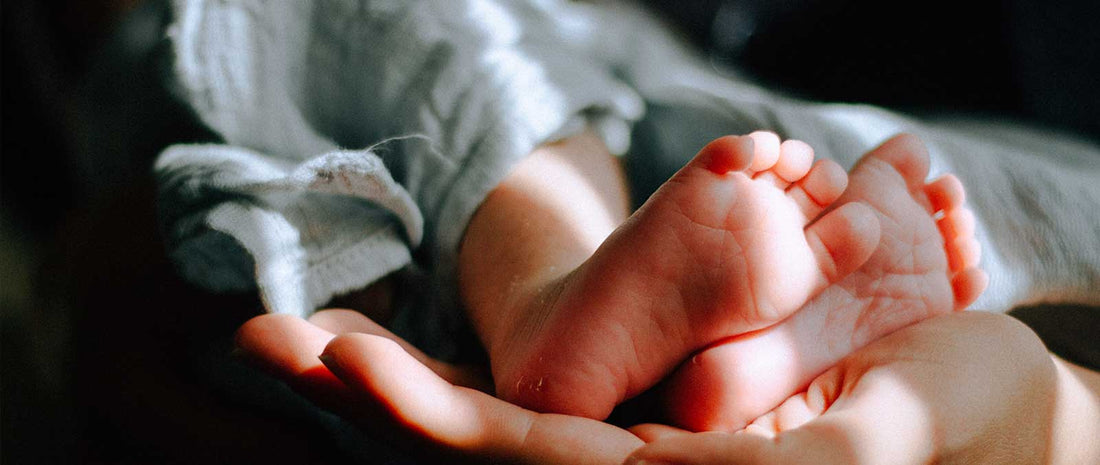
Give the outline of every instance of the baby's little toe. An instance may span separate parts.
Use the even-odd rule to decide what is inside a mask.
[[[965,309],[975,302],[988,285],[989,281],[988,275],[982,270],[976,267],[970,267],[956,274],[951,283],[955,297],[955,310],[960,311]]]
[[[981,251],[980,243],[972,236],[967,236],[954,239],[946,242],[946,249],[949,269],[953,272],[976,266],[980,263]]]
[[[947,211],[962,205],[965,203],[965,190],[960,180],[955,176],[951,174],[947,174],[929,183],[925,187],[925,192],[928,197],[933,212],[940,211]]]
[[[954,241],[960,238],[972,237],[975,233],[976,229],[976,218],[970,209],[966,208],[958,208],[946,212],[942,218],[937,221],[937,225],[946,243],[950,244]]]

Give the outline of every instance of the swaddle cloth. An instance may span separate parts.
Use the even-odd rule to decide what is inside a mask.
[[[362,287],[397,269],[416,269],[428,276],[414,316],[426,340],[436,342],[459,321],[454,274],[458,244],[472,212],[512,166],[539,144],[593,127],[616,154],[627,151],[635,193],[642,199],[709,140],[719,136],[767,129],[808,142],[820,155],[847,165],[897,131],[915,132],[930,146],[933,175],[955,172],[967,186],[991,286],[974,307],[1002,312],[1017,305],[1045,302],[1100,304],[1100,211],[1100,148],[1066,136],[987,120],[920,120],[866,105],[820,104],[789,99],[730,71],[715,68],[680,44],[657,19],[626,3],[585,4],[548,0],[465,0],[277,2],[181,0],[174,4],[176,19],[169,33],[175,55],[174,86],[203,122],[224,139],[223,145],[182,145],[167,149],[158,161],[162,218],[174,258],[186,277],[214,290],[258,288],[270,311],[306,316],[333,296]]]
[[[601,52],[615,59],[623,77],[646,101],[646,117],[633,127],[631,158],[637,168],[630,176],[638,195],[644,198],[710,140],[728,134],[742,134],[762,129],[774,131],[784,138],[801,139],[813,147],[818,157],[834,159],[849,169],[863,154],[897,133],[910,132],[920,137],[929,148],[932,178],[949,172],[956,174],[967,188],[967,202],[977,216],[977,237],[982,246],[982,266],[991,277],[990,286],[970,308],[1001,312],[1020,306],[1047,303],[1070,303],[1100,307],[1100,170],[1100,146],[1064,133],[987,118],[950,117],[920,119],[868,105],[814,103],[781,95],[731,70],[717,68],[678,43],[658,20],[623,3],[594,8],[592,14],[603,15],[604,32],[615,38]]]
[[[456,326],[455,257],[466,223],[482,200],[513,166],[540,144],[593,128],[616,154],[624,152],[629,144],[629,124],[643,113],[640,97],[615,75],[611,64],[584,48],[591,36],[577,33],[586,26],[577,14],[557,15],[556,2],[510,2],[466,0],[281,2],[181,0],[174,3],[175,20],[169,31],[175,64],[172,86],[203,122],[223,139],[223,145],[177,145],[166,150],[157,161],[161,216],[173,258],[184,276],[212,290],[258,289],[269,311],[305,316],[335,296],[364,286],[396,269],[417,269],[430,281],[416,305],[422,332],[436,335]]]
[[[1058,301],[1100,306],[1100,148],[1057,134],[981,120],[919,120],[869,106],[816,104],[787,98],[730,71],[716,69],[677,42],[659,21],[626,2],[581,3],[552,0],[323,0],[313,1],[177,0],[169,36],[175,56],[171,82],[178,95],[223,142],[215,145],[176,145],[165,150],[155,165],[160,187],[159,211],[172,256],[185,277],[211,290],[258,290],[269,311],[306,316],[334,296],[362,287],[395,270],[412,270],[425,280],[404,316],[411,342],[446,359],[459,321],[454,277],[458,245],[473,210],[518,161],[539,144],[593,127],[614,153],[625,153],[635,197],[642,200],[712,138],[764,129],[808,142],[818,154],[848,165],[897,131],[914,132],[929,144],[933,175],[954,171],[966,185],[992,285],[974,307],[999,312],[1021,304]],[[377,447],[343,421],[302,403],[283,387],[263,383],[241,397],[276,389],[258,402],[295,411],[326,426],[342,447],[365,461],[377,460]],[[211,376],[236,390],[251,373],[224,369]],[[226,363],[220,351],[210,366]]]

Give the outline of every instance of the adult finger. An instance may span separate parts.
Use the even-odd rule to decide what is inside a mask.
[[[1051,379],[1045,349],[1032,332],[1008,316],[964,312],[934,318],[897,332],[869,345],[813,381],[798,406],[786,403],[744,432],[723,436],[708,435],[697,438],[678,436],[654,442],[635,452],[631,460],[689,464],[761,464],[782,463],[914,464],[951,459],[958,463],[1024,463],[1042,455],[1041,434],[1030,430],[1047,423],[1045,404]],[[1035,399],[1039,401],[1012,402],[1008,399]]]
[[[317,312],[309,318],[309,322],[319,327],[338,335],[348,333],[361,333],[384,337],[395,342],[406,352],[420,363],[426,366],[444,379],[453,384],[479,390],[483,392],[492,392],[493,387],[485,370],[480,367],[464,365],[455,365],[439,361],[429,356],[414,346],[362,314],[354,310],[338,309],[330,309]]]
[[[350,392],[317,358],[335,335],[299,318],[287,315],[265,314],[251,319],[238,329],[235,336],[236,345],[241,355],[316,403],[325,406],[338,406],[348,399]]]
[[[276,376],[283,377],[292,377],[320,364],[317,358],[328,343],[336,335],[299,318],[288,315],[266,314],[251,319],[242,325],[236,332],[235,341],[237,347],[246,357],[254,357],[256,362]]]
[[[262,315],[246,322],[237,332],[236,343],[242,355],[288,385],[311,401],[362,427],[368,434],[390,442],[411,452],[427,455],[447,446],[423,442],[417,434],[411,434],[387,412],[390,402],[371,393],[351,390],[322,363],[319,357],[335,335],[329,329],[338,331],[353,330],[374,330],[369,319],[361,320],[350,315],[339,315],[330,313],[328,318],[321,318],[327,329],[293,316],[283,315]],[[399,370],[412,369],[428,369],[411,356]],[[386,331],[394,340],[386,339],[396,345],[405,343]]]
[[[744,430],[735,433],[711,432],[686,435],[671,435],[651,443],[633,453],[627,464],[659,463],[691,465],[784,464],[894,464],[925,463],[932,435],[927,419],[922,416],[921,404],[889,384],[872,381],[876,386],[864,388],[861,381],[860,389],[868,389],[859,395],[868,396],[876,402],[861,402],[862,396],[846,406],[837,401],[828,412],[794,429],[782,431],[782,419],[775,418],[786,414],[778,411],[770,413]],[[816,401],[802,402],[800,412],[811,411]]]
[[[651,443],[635,452],[625,461],[624,465],[666,464],[689,465],[728,465],[772,463],[804,463],[802,462],[780,462],[780,457],[773,452],[776,446],[774,441],[764,436],[742,432],[732,433],[713,431],[691,434],[673,435]],[[827,456],[817,456],[812,463],[830,464],[835,463],[848,463],[836,461]]]
[[[635,435],[643,441],[648,443],[674,436],[681,435],[687,435],[692,434],[690,431],[672,426],[654,423],[646,423],[629,427],[628,431]]]
[[[641,440],[626,431],[599,421],[562,415],[536,413],[495,398],[479,391],[451,384],[423,365],[391,339],[365,334],[346,334],[333,339],[322,356],[324,363],[355,393],[384,401],[383,412],[391,423],[398,425],[427,444],[437,445],[458,456],[519,463],[617,463],[642,444]]]

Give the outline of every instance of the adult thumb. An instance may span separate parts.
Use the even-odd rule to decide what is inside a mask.
[[[635,451],[625,463],[634,464],[730,465],[741,464],[853,464],[867,465],[925,463],[932,454],[934,437],[931,428],[932,422],[915,396],[906,393],[904,388],[887,379],[865,381],[857,389],[836,402],[823,414],[795,428],[775,433],[755,425],[736,433],[710,432],[668,436],[653,442]]]
[[[664,436],[635,451],[625,463],[632,464],[732,465],[737,464],[859,464],[863,465],[925,463],[932,457],[936,440],[931,409],[904,377],[891,370],[869,370],[862,363],[835,367],[815,379],[805,392],[795,395],[745,429],[735,433],[713,432]]]

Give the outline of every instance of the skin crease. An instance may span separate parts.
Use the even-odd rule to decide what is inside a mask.
[[[759,132],[744,136],[722,136],[706,146],[626,220],[622,171],[595,136],[588,133],[546,146],[521,163],[486,199],[470,222],[459,255],[459,281],[469,317],[488,352],[498,396],[530,409],[605,419],[615,405],[648,389],[692,352],[716,340],[773,324],[800,307],[807,298],[855,269],[870,256],[879,237],[877,220],[864,203],[851,202],[818,216],[842,191],[846,176],[836,163],[824,160],[814,164],[812,149],[796,141],[781,143],[775,134]]]
[[[777,463],[790,450],[766,449],[771,440],[753,442],[744,435],[690,434],[662,425],[642,425],[627,431],[596,421],[563,415],[538,414],[484,394],[491,389],[482,368],[452,366],[430,359],[357,312],[334,310],[320,312],[307,321],[283,315],[262,315],[241,326],[237,340],[243,354],[314,402],[363,427],[370,434],[389,439],[412,454],[480,463],[621,463],[625,460],[663,459],[681,463]],[[936,416],[928,426],[950,433],[954,441],[935,444],[932,452],[945,458],[946,463],[996,463],[1005,457],[985,452],[1007,449],[1017,451],[1020,459],[1038,457],[1038,463],[1097,463],[1099,452],[1067,439],[1100,436],[1097,407],[1100,403],[1100,375],[1050,357],[1032,333],[1002,315],[956,314],[911,326],[846,358],[839,366],[811,383],[836,397],[827,411],[795,422],[786,421],[806,397],[797,395],[783,404],[788,408],[766,415],[751,428],[759,434],[771,424],[775,434],[801,438],[802,443],[837,449],[847,442],[812,428],[791,428],[803,420],[826,425],[847,417],[861,419],[902,416],[892,389],[874,389],[877,379],[891,379],[905,374],[913,359],[935,359],[911,385],[920,386],[920,379],[973,379],[975,370],[957,373],[976,353],[990,360],[982,366],[1012,366],[990,374],[1001,382],[951,384],[952,390],[917,390],[910,403],[946,410],[969,407],[969,414],[948,422]],[[888,455],[892,464],[901,451],[920,450],[928,444],[902,442],[879,429],[857,430],[860,444],[884,444],[870,451]],[[1004,407],[1018,405],[1021,393],[1037,400],[1023,403],[1029,424],[1044,418],[1032,432],[1020,427]],[[834,376],[842,372],[884,373],[891,376]],[[1022,439],[1012,447],[997,447],[1004,437]],[[991,392],[990,387],[1032,386]],[[731,457],[758,459],[754,462],[734,462]],[[754,454],[729,455],[733,449]],[[939,351],[952,347],[975,350]],[[974,398],[991,400],[983,403],[970,402]],[[408,385],[428,387],[409,391]]]
[[[1100,432],[1100,373],[1073,365],[1048,353],[1032,330],[1008,316],[966,311],[930,319],[883,338],[852,355],[814,381],[804,394],[797,395],[737,433],[690,433],[666,427],[648,445],[633,453],[627,463],[729,464],[754,463],[953,464],[1055,464],[1098,463],[1100,448],[1092,439]]]
[[[810,390],[792,397],[780,408],[762,417],[743,433],[690,433],[663,425],[640,425],[627,431],[589,419],[527,411],[463,384],[478,378],[476,372],[430,360],[357,312],[327,309],[307,321],[285,315],[263,315],[248,321],[236,334],[243,355],[314,402],[361,426],[367,433],[388,439],[414,456],[479,463],[637,463],[641,460],[682,464],[818,463],[840,450],[837,463],[926,463],[930,456],[944,463],[1026,463],[1079,464],[1100,461],[1100,450],[1094,442],[1079,440],[1100,435],[1100,374],[1051,357],[1034,333],[1008,316],[975,312],[953,313],[913,325],[865,347],[813,381]],[[941,431],[935,435],[891,434],[895,429],[878,426],[901,422],[897,428]],[[409,389],[410,385],[427,385],[427,389]]]
[[[860,202],[876,212],[883,234],[872,257],[853,273],[834,282],[785,321],[756,332],[727,339],[698,352],[667,379],[662,390],[668,421],[692,431],[735,431],[776,406],[788,396],[804,388],[810,380],[862,346],[913,322],[967,308],[982,292],[988,280],[979,267],[980,249],[974,235],[973,217],[965,203],[965,190],[959,180],[950,174],[927,182],[929,160],[926,149],[916,137],[902,134],[891,138],[865,155],[851,171],[848,187],[837,203]]]

